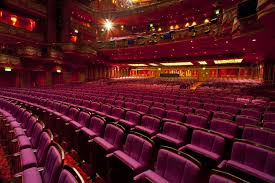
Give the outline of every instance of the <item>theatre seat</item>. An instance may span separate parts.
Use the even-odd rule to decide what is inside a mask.
[[[162,119],[164,120],[162,121],[167,121],[167,120],[171,121],[171,120],[180,122],[184,122],[185,117],[184,113],[173,110],[167,110],[166,117]]]
[[[239,126],[235,124],[227,121],[226,120],[218,119],[213,119],[210,123],[210,130],[211,130],[215,132],[220,134],[221,135],[225,138],[232,140],[237,137],[238,127]]]
[[[161,121],[159,118],[147,115],[144,115],[141,120],[141,121],[140,125],[135,126],[135,129],[141,133],[142,133],[151,137],[155,135],[159,132],[160,129]]]
[[[135,127],[135,126],[140,124],[141,118],[142,115],[138,112],[134,111],[127,111],[125,115],[125,119],[121,119],[118,121],[121,125],[125,126],[128,131],[131,128]]]
[[[186,125],[191,128],[207,128],[207,118],[200,116],[192,114],[187,114],[186,117]]]

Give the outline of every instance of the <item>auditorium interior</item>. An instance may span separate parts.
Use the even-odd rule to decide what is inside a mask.
[[[275,183],[275,0],[1,0],[0,5],[0,183],[249,183]]]

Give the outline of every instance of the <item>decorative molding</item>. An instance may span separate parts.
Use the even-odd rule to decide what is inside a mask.
[[[47,9],[45,5],[34,2],[36,1],[26,0],[4,0],[4,3],[9,4],[15,6],[19,8],[30,9],[35,11],[39,14],[45,16],[46,16]]]

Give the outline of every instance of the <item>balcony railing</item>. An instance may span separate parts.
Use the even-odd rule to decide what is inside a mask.
[[[6,34],[10,36],[14,36],[19,38],[20,39],[29,39],[27,40],[42,42],[44,39],[43,35],[38,33],[36,33],[22,29],[23,28],[18,28],[13,26],[2,23],[0,23],[0,34]]]
[[[4,3],[7,4],[12,5],[16,7],[24,9],[28,9],[32,10],[41,15],[44,16],[46,15],[47,10],[45,5],[41,4],[31,0],[4,0]]]

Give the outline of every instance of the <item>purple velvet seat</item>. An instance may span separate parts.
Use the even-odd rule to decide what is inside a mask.
[[[94,138],[94,142],[93,140],[94,146],[93,151],[91,151],[91,161],[94,168],[94,171],[98,173],[100,176],[105,178],[107,177],[108,167],[108,159],[106,155],[122,148],[125,132],[124,128],[123,128],[119,125],[111,124],[107,124],[106,127],[103,138],[102,137],[98,137]]]
[[[191,114],[187,114],[186,117],[186,124],[188,127],[195,128],[206,128],[207,126],[207,118],[200,116]]]
[[[237,170],[246,174],[257,178],[258,179],[263,180],[267,182],[275,182],[275,153],[272,151],[250,144],[249,144],[242,142],[238,142],[238,141],[233,144],[231,156],[230,160],[225,160],[217,167],[230,171],[235,172],[237,172],[233,170]],[[250,179],[254,181],[252,182],[257,182],[254,177]],[[241,172],[239,175],[242,176]]]
[[[153,101],[155,102],[159,102],[162,103],[163,102],[163,98],[161,97],[153,97]]]
[[[175,121],[184,122],[185,115],[184,114],[184,113],[173,110],[168,110],[166,114],[166,117],[162,119],[165,121],[167,120],[171,120]]]
[[[221,161],[223,156],[224,150],[225,140],[221,136],[204,131],[200,130],[194,130],[192,134],[192,137],[191,144],[187,144],[179,149],[185,151],[190,150],[193,152],[198,153],[204,156],[213,160],[217,163]]]
[[[112,106],[108,104],[102,104],[100,110],[100,111],[95,112],[101,116],[103,116],[110,115],[112,110]]]
[[[76,169],[68,166],[66,164],[60,174],[58,181],[58,183],[84,183],[84,181],[82,177]]]
[[[165,109],[157,107],[151,107],[150,110],[150,114],[157,117],[162,118],[166,116],[166,112]]]
[[[199,176],[200,178],[200,167],[198,163],[195,163],[193,159],[192,160],[187,158],[188,156],[185,157],[165,149],[160,149],[158,153],[157,161],[154,170],[148,170],[134,177],[135,182],[142,182],[146,180],[149,180],[150,182],[159,183],[199,183],[200,181]]]
[[[215,112],[213,111],[218,111],[219,107],[218,105],[210,103],[205,103],[203,107],[204,109],[210,111]]]
[[[248,116],[243,116],[239,115],[237,116],[236,117],[236,124],[240,127],[242,128],[246,125],[258,125],[259,123],[259,121],[255,119],[247,117]]]
[[[136,104],[132,102],[125,102],[125,107],[126,109],[135,110],[136,108]]]
[[[125,111],[126,112],[123,108],[117,107],[113,107],[110,115],[106,115],[107,119],[108,120],[115,121],[119,121],[120,119],[124,119],[125,115]]]
[[[188,114],[193,113],[193,109],[191,107],[185,106],[179,106],[179,111],[183,112],[184,114]]]
[[[147,114],[149,111],[149,106],[141,104],[137,104],[136,109],[137,111],[143,114]]]
[[[263,116],[263,123],[268,122],[275,122],[275,112],[265,112]]]
[[[165,108],[165,103],[158,102],[154,102],[153,105],[154,107]]]
[[[166,110],[178,110],[178,106],[173,104],[166,104],[165,106]]]
[[[113,98],[106,98],[104,102],[106,104],[113,105],[115,101],[115,99]]]
[[[143,100],[142,104],[148,106],[152,106],[154,102],[150,100]]]
[[[273,122],[265,122],[264,124],[263,122],[263,127],[270,129],[275,131],[275,123]]]
[[[188,106],[194,109],[201,109],[203,106],[200,102],[196,101],[189,101]]]
[[[228,139],[233,140],[237,135],[238,125],[235,124],[221,119],[213,119],[210,124],[210,130],[214,131],[214,132],[218,133],[224,137]]]
[[[149,136],[152,136],[158,133],[160,128],[161,122],[162,121],[158,118],[152,116],[146,115],[142,117],[140,125],[135,126],[135,128],[136,130]]]
[[[231,121],[233,120],[233,116],[230,114],[219,111],[215,111],[214,113],[213,111],[213,119],[222,119],[226,120]]]
[[[209,183],[246,183],[248,182],[240,178],[226,172],[219,171],[218,175],[217,173],[211,175],[209,179]]]
[[[157,134],[156,133],[156,137],[160,143],[169,144],[167,145],[172,145],[177,148],[187,143],[187,132],[188,128],[182,124],[180,123],[170,122],[168,121],[164,123],[162,132]]]
[[[115,151],[113,154],[110,180],[112,180],[112,182],[131,182],[134,176],[149,168],[152,156],[154,145],[152,141],[140,135],[130,133],[127,137],[124,145],[122,150]]]
[[[88,127],[84,127],[80,129],[78,141],[79,147],[79,151],[81,158],[88,162],[89,160],[89,152],[90,144],[89,140],[94,138],[97,136],[102,136],[104,132],[105,124],[106,123],[104,119],[100,117],[96,116],[92,116],[94,117],[91,117],[89,122]]]
[[[202,116],[206,118],[208,120],[211,118],[212,112],[204,109],[196,109],[195,113],[200,116]]]
[[[241,115],[246,116],[257,119],[258,120],[262,119],[261,118],[262,113],[259,111],[251,109],[243,109],[240,114]]]
[[[89,109],[90,107],[90,111],[95,112],[100,111],[101,105],[101,103],[97,102],[91,102]]]
[[[135,126],[140,124],[141,116],[141,114],[137,112],[133,111],[127,111],[125,115],[125,119],[120,119],[119,122],[121,125],[128,127],[126,128],[133,128]]]
[[[275,132],[268,130],[263,129],[258,127],[250,126],[246,126],[243,131],[242,138],[243,139],[251,141],[255,143],[257,143],[268,146],[274,148],[275,148]]]
[[[58,181],[63,165],[64,157],[64,153],[57,149],[57,145],[55,146],[51,146],[48,151],[44,168],[41,174],[39,172],[37,168],[35,167],[24,170],[22,176],[23,182],[33,182],[38,183],[42,182],[53,183],[59,182]],[[62,148],[60,147],[59,147],[60,149]]]
[[[238,114],[239,112],[239,108],[230,106],[221,106],[220,110],[223,112],[233,115],[233,116]]]
[[[124,107],[125,106],[125,102],[122,100],[115,100],[114,105],[120,107]]]
[[[175,100],[175,104],[179,106],[187,106],[188,105],[188,101],[186,100]]]
[[[175,99],[165,98],[164,99],[164,103],[169,104],[174,104],[175,101],[173,100]]]

